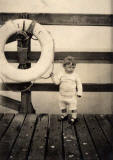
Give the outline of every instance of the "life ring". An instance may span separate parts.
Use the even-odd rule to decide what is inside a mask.
[[[54,45],[52,37],[48,31],[47,32],[43,26],[38,23],[36,23],[34,28],[33,30],[33,34],[38,40],[41,46],[41,55],[37,63],[32,67],[25,70],[14,68],[7,60],[4,53],[4,49],[6,42],[11,35],[19,31],[22,31],[23,25],[24,20],[25,22],[25,30],[26,32],[28,28],[32,21],[32,20],[21,19],[17,19],[15,20],[10,20],[5,23],[0,29],[0,67],[0,71],[2,75],[9,79],[13,81],[20,82],[27,82],[35,80],[43,75],[48,69],[52,63],[54,58]]]

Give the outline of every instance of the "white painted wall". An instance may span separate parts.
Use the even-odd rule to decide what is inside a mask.
[[[48,26],[43,26],[47,29],[46,30],[50,31],[55,42],[55,51],[102,51],[113,51],[112,38],[113,40],[113,28],[111,27],[89,26],[52,26],[46,25]],[[32,51],[36,51],[41,49],[39,43],[36,42],[38,41],[32,41],[32,45],[31,47]],[[5,50],[17,50],[16,43],[17,42],[12,42],[14,43],[7,44],[5,48]]]
[[[33,12],[42,13],[78,13],[90,13],[105,14],[109,14],[113,13],[113,8],[112,10],[113,2],[112,0],[59,0],[61,1],[55,0],[8,0],[0,0],[0,11],[3,12],[26,12],[35,13]]]
[[[90,26],[92,27],[82,26],[51,26],[43,26],[50,31],[55,41],[55,51],[98,51],[105,52],[113,51],[113,44],[112,46],[113,40],[112,41],[113,34],[113,29],[110,27],[96,27]],[[12,0],[8,1],[4,0],[0,0],[0,12],[27,12],[34,13],[32,12],[43,13],[80,13],[103,14],[109,14],[113,13],[112,7],[113,1],[111,0],[60,0],[60,2],[56,0],[31,0],[33,1],[27,0]],[[78,109],[79,113],[111,113],[113,104],[112,100],[113,98],[113,94],[109,92],[110,93],[104,92],[84,92],[83,97],[78,100]],[[81,78],[83,83],[113,83],[113,76],[112,72],[113,64],[96,64],[78,63],[76,70],[79,74]],[[58,102],[58,92],[32,92],[32,102],[34,106],[38,112],[59,113]],[[0,94],[19,100],[20,100],[20,93],[8,91],[0,91]],[[16,50],[16,43],[14,42],[6,45],[5,50],[12,51]],[[32,51],[41,50],[39,43],[32,41]],[[55,64],[54,72],[58,72],[61,68],[61,64]],[[53,83],[50,79],[48,80],[37,80],[38,83],[46,82]],[[0,107],[0,111],[8,112],[12,112],[12,110],[8,110],[5,108]],[[18,64],[10,64],[15,66]],[[50,69],[46,75],[50,72],[51,68]]]

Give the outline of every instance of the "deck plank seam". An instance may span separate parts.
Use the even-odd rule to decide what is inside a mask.
[[[95,119],[96,119],[98,124],[101,129],[103,134],[111,148],[113,149],[113,147],[109,141],[102,127],[101,126],[101,125],[97,117],[95,115]]]
[[[65,151],[64,142],[64,138],[63,133],[64,135],[63,130],[63,121],[61,121],[61,134],[62,146],[62,156],[63,160],[65,160]]]
[[[20,128],[18,128],[18,133],[15,138],[10,150],[7,157],[7,160],[9,160],[11,154],[14,146],[18,138],[22,128],[24,124],[25,120],[27,116],[27,114],[25,114],[25,116]]]
[[[48,143],[49,139],[50,127],[50,114],[48,114],[48,122],[46,136],[46,140],[45,147],[44,160],[46,160],[48,149]]]
[[[8,125],[5,129],[0,138],[0,142],[7,131],[11,124],[15,116],[15,114],[14,114],[9,123],[8,124]]]
[[[50,160],[52,155],[56,160],[56,156],[59,158],[57,159],[64,160],[63,158],[62,149],[62,137],[61,126],[61,122],[59,122],[58,117],[58,115],[55,116],[57,117],[54,116],[55,114],[52,115],[51,113],[49,116],[49,128],[48,126],[49,131],[48,134],[49,132],[48,137],[48,142],[46,156],[46,160]],[[55,135],[52,134],[55,133]]]
[[[78,148],[80,153],[80,156],[81,160],[84,160],[81,147],[80,144],[79,136],[78,135],[76,125],[74,125],[75,136],[76,136]]]
[[[85,116],[83,114],[83,118],[85,122],[87,129],[91,138],[92,142],[94,146],[99,159],[100,160],[102,160],[100,156],[97,148],[94,140],[91,133],[86,120]]]
[[[1,121],[4,115],[4,114],[5,113],[1,114],[0,118],[0,122]]]
[[[28,146],[28,150],[26,156],[26,160],[30,159],[29,158],[29,155],[32,148],[33,139],[35,132],[38,121],[38,115],[36,118],[36,121],[35,121],[33,130],[30,141]]]
[[[112,127],[113,127],[113,124],[109,117],[107,115],[106,119],[108,120]]]

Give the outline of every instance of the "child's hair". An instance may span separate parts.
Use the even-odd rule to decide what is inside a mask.
[[[74,57],[70,56],[66,56],[68,57],[65,57],[63,62],[63,66],[64,68],[67,64],[68,65],[76,66],[76,63]]]

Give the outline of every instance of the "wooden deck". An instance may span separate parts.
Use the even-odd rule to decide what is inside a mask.
[[[17,115],[9,114],[0,114],[0,160],[113,160],[113,115],[79,115],[79,120],[75,125],[71,125],[66,121],[62,122],[58,121],[58,115],[48,115],[44,114],[40,115],[30,114],[26,115],[22,114],[15,114]]]

